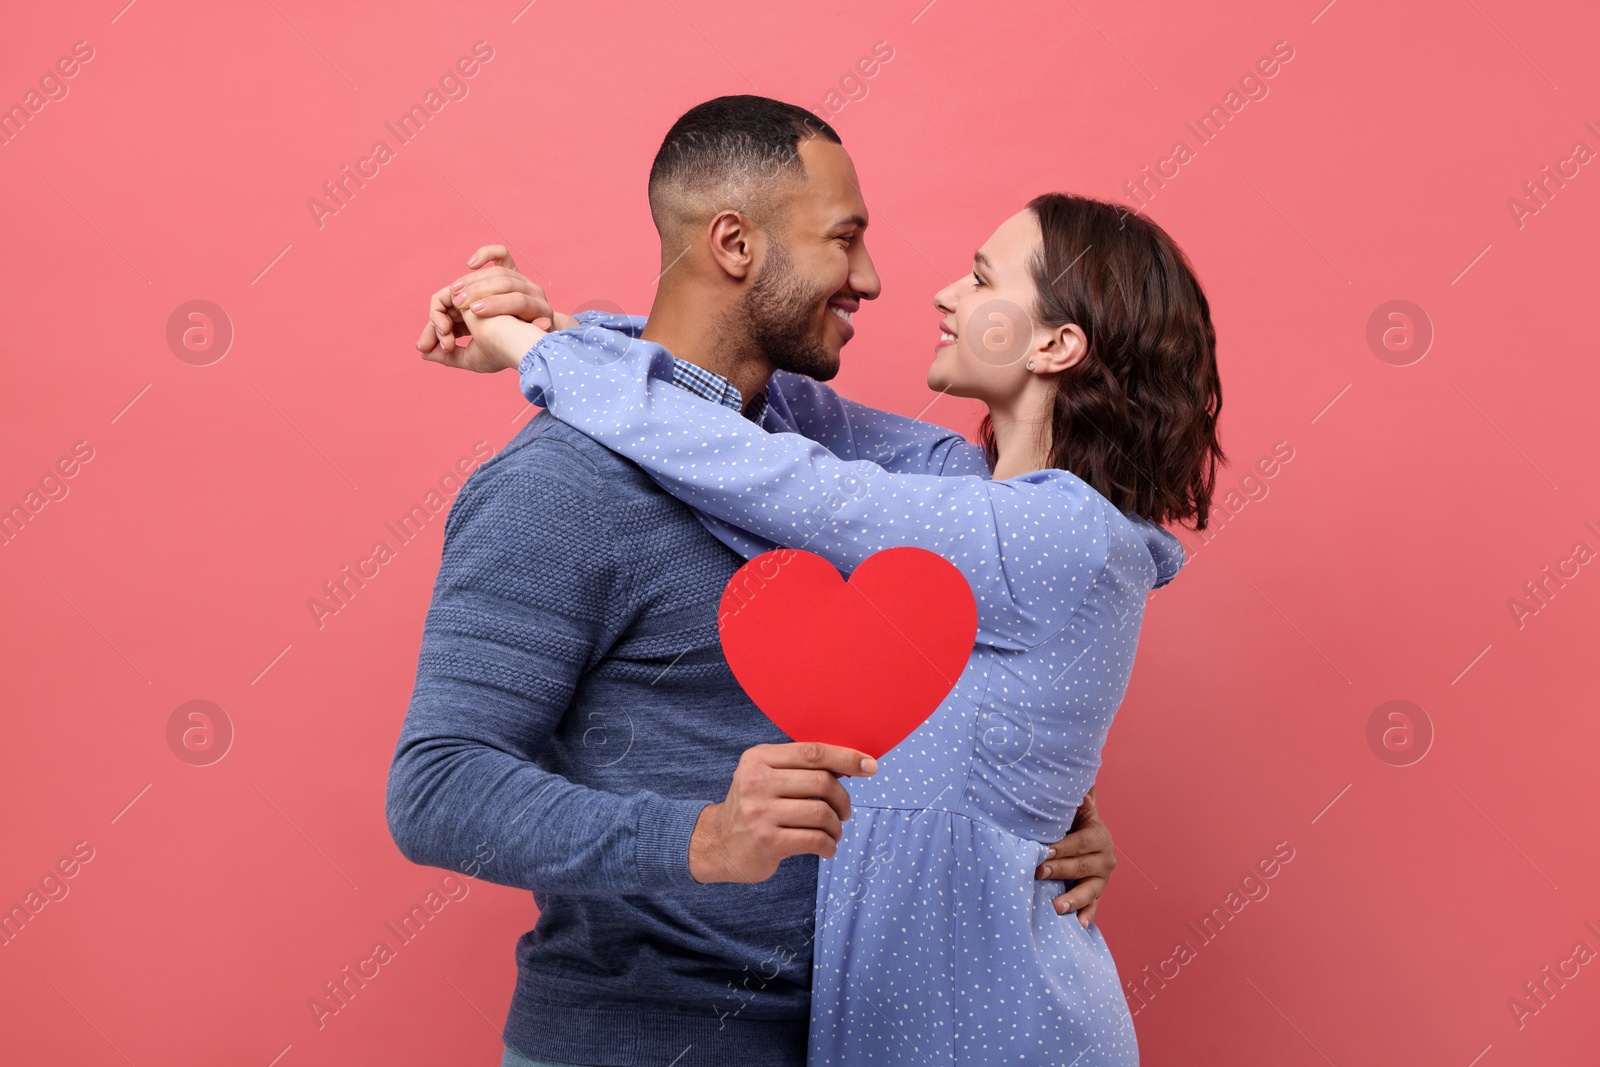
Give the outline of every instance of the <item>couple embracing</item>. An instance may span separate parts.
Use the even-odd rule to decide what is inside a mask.
[[[1183,253],[1157,225],[1110,204],[1067,194],[1042,194],[999,224],[963,276],[935,294],[928,387],[987,404],[977,445],[946,429],[853,403],[829,389],[858,309],[881,289],[866,243],[869,211],[837,132],[797,106],[744,95],[695,106],[670,129],[650,170],[649,195],[664,267],[649,317],[558,313],[496,246],[478,250],[470,273],[437,293],[418,349],[431,361],[484,372],[516,367],[525,397],[545,409],[467,482],[451,511],[411,701],[390,771],[386,813],[406,857],[532,891],[540,918],[517,944],[518,979],[503,1037],[509,1067],[798,1067],[802,1064],[1137,1064],[1137,1043],[1112,959],[1092,915],[1115,859],[1092,797],[1103,743],[1130,676],[1147,593],[1176,577],[1184,552],[1165,524],[1205,525],[1217,465],[1220,395],[1208,303]],[[716,612],[725,583],[746,560],[777,547],[805,548],[848,574],[874,552],[915,545],[953,562],[973,588],[979,624],[970,661],[937,712],[883,758],[782,734],[740,690],[719,647]],[[1013,315],[1004,350],[984,345],[995,307]],[[1024,729],[1026,747],[987,743],[995,721]]]

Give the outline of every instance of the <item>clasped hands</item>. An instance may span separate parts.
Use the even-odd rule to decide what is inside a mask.
[[[486,374],[517,367],[527,350],[550,330],[565,329],[577,323],[572,317],[553,311],[543,289],[518,271],[507,249],[499,244],[480,247],[467,262],[472,271],[432,295],[428,322],[415,345],[425,360]]]

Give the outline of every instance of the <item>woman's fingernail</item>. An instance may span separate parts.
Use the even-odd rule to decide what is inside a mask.
[[[459,292],[463,287],[463,280],[458,279],[450,287],[453,292]]]
[[[486,307],[486,301],[480,300],[471,304],[471,310],[477,313],[481,313]]]

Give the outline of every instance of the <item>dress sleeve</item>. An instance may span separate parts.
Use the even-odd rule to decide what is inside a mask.
[[[1105,520],[1093,492],[1066,471],[1043,471],[998,483],[972,474],[958,477],[890,473],[871,461],[843,459],[798,433],[768,433],[729,408],[702,400],[671,384],[673,357],[661,346],[607,330],[576,328],[546,335],[525,354],[520,365],[522,388],[529,401],[640,466],[669,493],[700,511],[746,531],[755,547],[792,547],[821,555],[847,575],[869,556],[885,548],[908,545],[934,551],[960,568],[972,587],[979,614],[979,642],[1001,647],[1031,647],[1067,600],[1082,598],[1105,551]]]
[[[845,398],[827,385],[801,375],[777,371],[769,383],[769,401],[800,434],[819,443],[841,458],[871,461],[893,473],[989,477],[989,469],[981,447],[948,428],[879,409]]]
[[[946,427],[867,406],[839,395],[832,387],[801,375],[777,370],[768,385],[769,404],[791,428],[843,459],[868,460],[891,472],[949,476],[976,475],[987,478],[990,472],[982,448]],[[644,317],[595,311],[580,312],[575,318],[586,326],[598,326],[639,339],[647,321]]]

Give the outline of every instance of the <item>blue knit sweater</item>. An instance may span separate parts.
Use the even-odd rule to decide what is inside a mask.
[[[720,652],[715,611],[723,586],[744,560],[710,536],[694,515],[632,465],[543,413],[470,479],[448,517],[443,560],[425,625],[416,685],[392,766],[387,803],[392,836],[409,860],[455,870],[474,869],[476,857],[493,856],[477,876],[533,891],[540,921],[517,945],[519,976],[503,1039],[529,1057],[581,1064],[667,1064],[689,1065],[798,1065],[804,1063],[816,858],[794,857],[764,884],[697,884],[686,867],[689,836],[702,807],[725,796],[740,753],[749,746],[788,740],[742,693]]]

